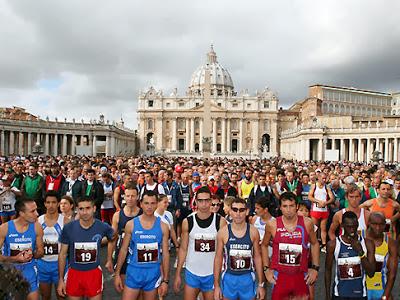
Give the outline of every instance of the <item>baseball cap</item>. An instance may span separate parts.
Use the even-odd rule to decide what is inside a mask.
[[[199,172],[195,171],[194,173],[193,171],[192,177],[200,176]]]

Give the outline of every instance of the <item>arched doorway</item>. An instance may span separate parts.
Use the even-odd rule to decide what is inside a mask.
[[[154,147],[154,134],[151,132],[149,132],[146,136],[146,150],[148,150],[149,151],[151,147],[150,145],[153,145]]]
[[[264,134],[262,137],[261,150],[264,152],[270,152],[270,135],[268,134]]]

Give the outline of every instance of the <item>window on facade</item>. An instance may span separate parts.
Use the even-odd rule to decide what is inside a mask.
[[[169,108],[170,107],[170,103],[168,103],[170,102],[166,103],[166,107]]]
[[[249,132],[251,131],[251,122],[249,121],[248,120],[247,125],[246,131]]]
[[[267,131],[267,133],[270,129],[270,120],[265,120],[264,123],[264,131]]]
[[[185,103],[183,102],[179,102],[178,106],[179,104],[179,107],[184,107]]]
[[[184,130],[185,128],[185,119],[181,118],[179,118],[178,121],[178,130]]]
[[[148,103],[148,107],[153,107],[154,105],[154,101],[153,100],[149,100]]]
[[[223,94],[222,90],[218,90],[218,92],[217,90],[218,96],[222,96]]]
[[[147,126],[148,130],[153,130],[153,120],[152,119],[148,119]]]
[[[217,152],[221,152],[221,145],[219,142],[217,145]]]
[[[247,108],[251,108],[251,103],[247,103]]]
[[[237,119],[233,119],[231,122],[231,129],[234,130],[238,130],[238,121]]]
[[[233,102],[232,107],[237,108],[238,107],[238,103],[234,103]]]
[[[264,101],[264,105],[263,105],[265,109],[269,109],[269,101]]]
[[[168,121],[166,121],[166,129],[168,130],[170,127],[170,122]]]
[[[199,129],[199,121],[196,119],[194,124],[195,130],[198,129]]]
[[[199,107],[200,104],[197,102],[195,104],[196,107]]]
[[[223,103],[219,102],[216,104],[220,107],[223,105],[221,104]]]
[[[215,95],[214,94],[214,90],[211,90],[211,96]]]
[[[221,120],[218,120],[217,123],[217,130],[221,130],[222,129]]]

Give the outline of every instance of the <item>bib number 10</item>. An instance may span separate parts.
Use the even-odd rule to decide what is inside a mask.
[[[245,261],[246,260],[240,259],[238,260],[236,260],[236,269],[244,269],[246,264]]]

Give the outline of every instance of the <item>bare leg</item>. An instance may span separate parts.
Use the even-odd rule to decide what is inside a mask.
[[[140,290],[138,289],[132,289],[128,287],[125,284],[123,291],[121,300],[136,300],[138,299],[140,294]]]
[[[185,284],[184,289],[184,299],[187,300],[196,300],[198,295],[199,295],[200,291],[199,289],[193,288]]]

